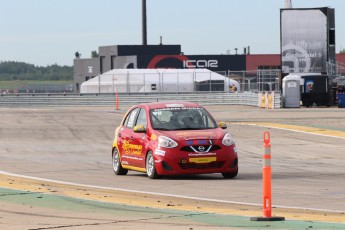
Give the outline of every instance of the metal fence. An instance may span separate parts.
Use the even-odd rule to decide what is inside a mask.
[[[215,77],[213,72],[204,73],[196,71],[192,73],[190,72],[169,73],[143,74],[134,73],[112,74],[103,74],[101,79],[99,78],[93,79],[86,84],[81,86],[80,93],[113,93],[117,92],[122,93],[158,93],[162,94],[167,93],[180,93],[203,92],[223,92],[227,93],[236,92],[255,92],[278,91],[280,90],[279,80],[281,74],[280,70],[274,69],[267,70],[247,71],[230,71],[216,72],[226,78],[220,81],[219,75]]]
[[[40,84],[35,84],[29,83],[31,84],[25,84],[23,83],[16,87],[10,87],[12,88],[5,87],[1,87],[1,84],[0,87],[0,94],[4,94],[31,93],[72,93],[73,91],[73,84],[58,83],[48,84],[50,83]]]
[[[210,93],[198,94],[194,93],[188,94],[120,94],[116,95],[112,94],[10,94],[0,95],[0,107],[37,106],[111,106],[115,109],[118,104],[121,108],[140,103],[172,101],[188,101],[198,103],[202,105],[241,105],[252,106],[270,109],[281,108],[281,97],[280,93],[238,92],[236,93]]]
[[[165,73],[162,75],[157,74],[156,79],[145,77],[145,75],[116,75],[102,76],[102,80],[90,80],[89,84],[93,86],[81,93],[125,93],[172,93],[211,92],[222,92],[226,93],[237,92],[256,92],[279,91],[280,70],[275,69],[251,71],[224,71],[216,73],[226,77],[224,81],[213,76],[211,71],[207,76],[199,74],[197,70],[193,75],[181,73],[177,74]],[[0,94],[23,93],[70,93],[75,92],[72,84],[46,84],[23,84],[16,88],[8,89],[0,87]],[[121,84],[116,84],[121,81]]]
[[[278,69],[267,69],[269,70],[261,69],[263,70],[249,71],[228,71],[228,75],[227,76],[231,79],[233,79],[239,82],[240,86],[240,91],[243,92],[248,92],[246,91],[255,92],[278,91],[280,91],[280,85],[281,71]]]
[[[327,74],[330,76],[338,77],[341,76],[345,76],[345,64],[341,62],[337,62],[336,64],[328,62],[327,63]]]
[[[168,93],[205,92],[267,92],[274,91],[279,92],[281,88],[280,84],[281,74],[280,69],[258,69],[260,70],[248,71],[222,71],[217,73],[228,78],[224,81],[214,80],[211,74],[207,80],[200,80],[197,73],[189,77],[183,73],[177,76],[174,76],[168,73],[164,74],[164,77],[157,74],[158,84],[146,84],[149,82],[148,78],[143,77],[129,83],[129,78],[137,76],[124,76],[127,82],[121,86],[115,86],[114,81],[115,78],[121,78],[121,76],[111,76],[111,79],[104,83],[94,82],[95,87],[97,88],[85,93],[113,93],[117,92],[138,93],[150,93],[154,92],[162,94]],[[14,88],[8,88],[0,86],[0,94],[23,93],[69,93],[76,92],[72,84],[57,83],[51,84],[47,83],[41,84],[34,84],[22,84],[18,87]],[[337,62],[337,64],[327,63],[327,72],[331,79],[335,79],[340,76],[345,76],[345,64],[343,63]],[[239,87],[232,87],[231,80],[238,81]],[[190,78],[191,84],[186,84],[185,78]]]

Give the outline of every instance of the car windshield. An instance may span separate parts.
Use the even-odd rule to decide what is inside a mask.
[[[170,108],[166,108],[150,109],[150,118],[153,129],[160,130],[187,130],[206,129],[210,129],[218,127],[214,120],[204,108],[200,107],[172,107]]]

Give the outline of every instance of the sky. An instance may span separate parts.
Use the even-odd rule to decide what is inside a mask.
[[[91,58],[91,51],[98,50],[98,46],[119,45],[142,45],[142,0],[0,0],[0,61],[15,61],[24,62],[38,66],[45,66],[54,64],[72,66],[75,52],[79,52],[82,58]],[[188,55],[207,54],[235,54],[235,48],[241,53],[244,47],[250,46],[250,54],[280,54],[280,9],[284,7],[284,0],[156,0],[147,0],[147,44],[152,45],[159,44],[161,36],[163,44],[176,45],[181,45],[182,52]],[[336,53],[345,48],[345,0],[291,0],[294,8],[330,7],[335,9],[336,39]]]

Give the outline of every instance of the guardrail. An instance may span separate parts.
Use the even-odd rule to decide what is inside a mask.
[[[118,102],[119,106],[130,105],[141,103],[164,101],[189,101],[198,103],[202,105],[239,105],[258,106],[259,94],[255,92],[240,92],[236,93],[195,93],[173,94],[118,94]],[[115,94],[2,94],[0,97],[0,107],[26,106],[115,106],[116,96]],[[274,104],[274,108],[280,108],[280,94],[276,93]]]

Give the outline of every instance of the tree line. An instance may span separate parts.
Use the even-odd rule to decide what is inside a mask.
[[[73,67],[69,66],[60,66],[56,64],[52,65],[49,65],[45,67],[39,66],[35,66],[35,65],[22,62],[10,61],[0,61],[0,80],[4,81],[19,80],[32,80],[45,81],[49,80],[60,81],[73,80]]]

